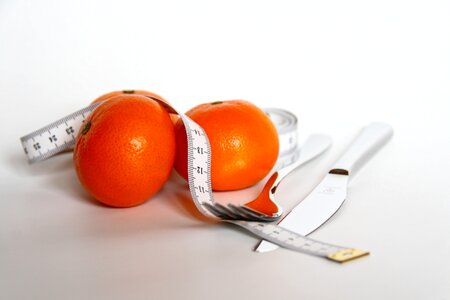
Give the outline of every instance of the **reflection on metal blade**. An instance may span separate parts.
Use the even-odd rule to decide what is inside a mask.
[[[283,218],[279,224],[282,227],[288,229],[305,236],[309,234],[318,228],[330,218],[340,207],[343,203],[346,197],[347,191],[348,176],[346,175],[328,174],[315,189],[284,218]],[[257,252],[265,252],[277,249],[279,247],[267,241],[262,241],[256,249]]]

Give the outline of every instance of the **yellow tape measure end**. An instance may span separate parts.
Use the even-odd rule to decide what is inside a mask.
[[[341,263],[347,262],[370,254],[370,252],[356,249],[352,248],[346,248],[348,249],[343,249],[328,255],[327,258],[333,261]]]

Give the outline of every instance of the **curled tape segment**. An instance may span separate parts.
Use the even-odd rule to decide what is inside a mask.
[[[287,166],[293,163],[298,159],[300,151],[298,144],[297,119],[295,115],[288,111],[276,108],[268,108],[263,109],[272,121],[277,129],[279,140],[279,144],[280,146],[278,159],[274,168],[274,170],[278,170]]]
[[[202,127],[185,115],[180,113],[168,104],[156,98],[149,97],[158,102],[170,113],[175,113],[179,115],[185,126],[188,141],[188,182],[193,201],[198,210],[204,215],[211,218],[218,219],[205,208],[205,204],[213,205],[215,203],[210,181],[211,159],[211,151],[208,138]],[[100,103],[96,103],[71,114],[25,136],[20,139],[25,153],[29,162],[33,163],[44,160],[58,153],[73,147],[75,143],[75,137],[86,118]],[[344,250],[349,248],[329,244],[313,240],[281,227],[275,224],[256,222],[226,220],[229,222],[246,229],[261,238],[285,248],[341,262],[345,261],[342,254],[336,256],[336,253],[348,253]],[[293,114],[284,110],[271,108],[264,110],[273,121],[278,131],[280,142],[280,153],[275,169],[279,169],[295,161],[298,157],[299,149],[297,145],[297,119]]]

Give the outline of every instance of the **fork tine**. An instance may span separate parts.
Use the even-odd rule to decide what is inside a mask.
[[[228,204],[228,205],[235,213],[239,215],[243,218],[247,220],[258,221],[272,221],[272,218],[265,216],[261,214],[256,213],[248,210],[243,209],[239,206],[237,206],[233,204]]]
[[[234,205],[230,203],[230,204],[227,205],[230,210],[234,213],[240,217],[240,219],[245,220],[260,220],[259,217],[249,214],[248,214],[244,211],[240,210],[239,208]]]
[[[261,214],[248,208],[244,206],[239,206],[235,208],[237,209],[235,210],[239,210],[242,214],[246,213],[245,214],[249,215],[251,219],[261,221],[267,222],[271,222],[275,221],[279,219],[279,216],[272,216]]]
[[[258,213],[261,214],[266,217],[271,217],[278,218],[282,216],[283,212],[281,208],[276,212],[272,212],[270,215],[266,213],[261,212],[255,209],[245,205],[244,203],[243,205],[241,205],[242,208],[248,211],[251,211],[258,214]]]
[[[224,215],[221,211],[216,208],[215,205],[211,205],[210,203],[205,202],[203,204],[209,212],[218,217],[224,219],[228,219],[228,216]]]
[[[219,203],[209,204],[211,203],[204,203],[207,210],[214,215],[224,220],[237,220],[256,221],[271,222],[276,220],[280,217],[273,217],[261,214],[243,206],[237,206],[232,204],[228,204],[227,207]]]
[[[275,214],[271,216],[269,215],[263,214],[259,212],[244,205],[240,205],[239,208],[246,211],[250,214],[254,214],[262,218],[269,220],[276,220],[280,218],[281,216],[281,214]]]
[[[215,208],[221,212],[225,215],[226,215],[231,219],[235,219],[233,220],[240,219],[241,219],[241,217],[228,208],[219,203],[215,203]]]
[[[243,212],[256,218],[266,218],[271,216],[265,215],[263,214],[254,210],[250,209],[243,205],[238,205],[240,206],[235,206],[235,208]]]

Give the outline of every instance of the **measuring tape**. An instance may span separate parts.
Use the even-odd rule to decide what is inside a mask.
[[[156,98],[147,96],[159,103],[170,113],[178,114],[185,126],[188,145],[188,182],[192,198],[197,209],[207,217],[219,219],[205,208],[205,204],[214,205],[215,202],[211,186],[210,172],[211,168],[211,150],[209,140],[203,128],[187,116],[177,111],[170,105]],[[25,153],[30,163],[41,161],[65,150],[72,148],[75,144],[76,136],[86,118],[100,103],[96,103],[71,114],[25,136],[20,139]],[[226,220],[228,222],[244,228],[261,238],[288,249],[330,259],[337,262],[343,262],[369,254],[360,250],[328,244],[308,238],[274,224],[258,222]],[[279,134],[280,146],[279,158],[275,168],[279,169],[295,161],[298,157],[299,151],[297,140],[297,119],[292,113],[278,109],[265,109],[266,113],[273,121]]]
[[[28,158],[28,163],[33,163],[44,160],[56,154],[72,148],[75,144],[76,137],[83,123],[87,117],[100,103],[95,103],[95,104],[88,106],[54,122],[21,138],[23,149]]]
[[[97,103],[88,106],[54,122],[21,138],[23,149],[28,158],[29,163],[33,163],[44,160],[59,153],[74,147],[77,134],[88,115],[101,103]],[[273,108],[263,109],[275,125],[278,133],[280,149],[278,159],[275,165],[274,170],[280,169],[296,161],[299,155],[300,151],[297,140],[297,118],[291,113],[281,109]]]
[[[279,141],[279,152],[278,159],[276,163],[273,171],[281,169],[295,162],[298,158],[300,153],[300,149],[298,146],[298,136],[297,119],[295,115],[288,111],[276,108],[265,108],[264,111],[272,121],[277,129]]]

